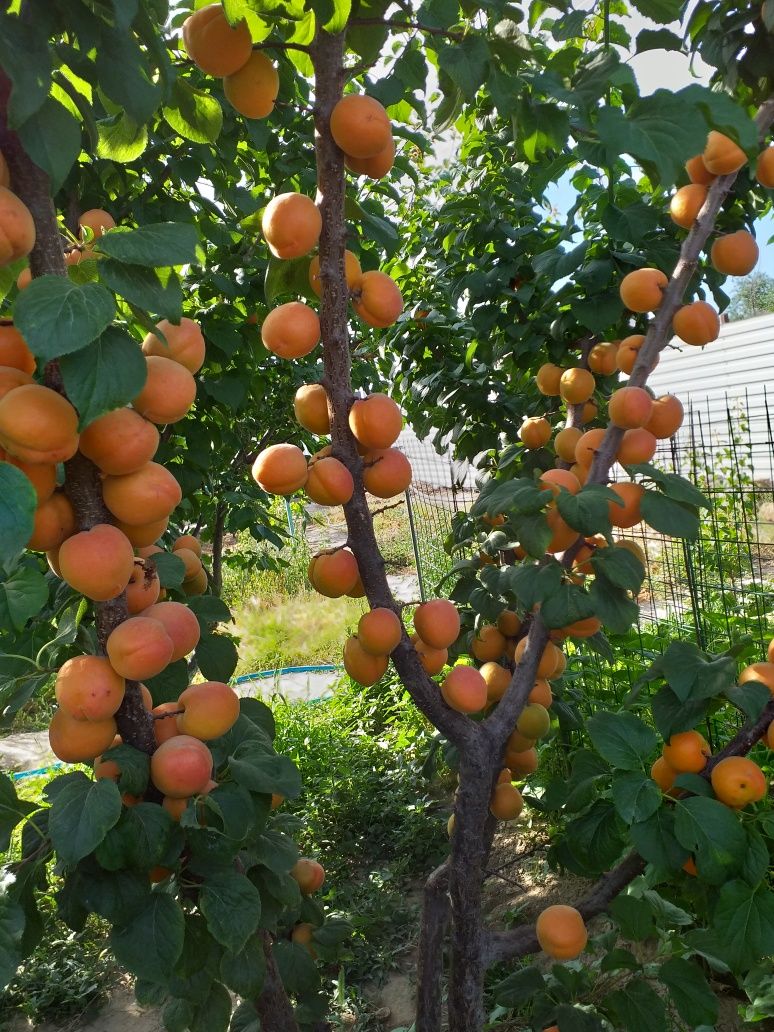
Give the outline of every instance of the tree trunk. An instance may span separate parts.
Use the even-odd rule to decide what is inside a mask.
[[[272,939],[267,931],[263,935],[266,972],[262,991],[255,1005],[261,1024],[261,1028],[267,1032],[299,1032],[292,1005],[288,997],[278,971],[272,952]]]
[[[224,528],[226,513],[226,503],[219,500],[216,506],[213,534],[211,586],[213,593],[219,597],[222,593],[222,567]]]
[[[442,1016],[443,948],[450,912],[448,893],[449,881],[449,861],[447,860],[430,875],[425,884],[423,895],[423,908],[418,949],[417,976],[417,1001],[416,1026],[417,1032],[441,1032]]]

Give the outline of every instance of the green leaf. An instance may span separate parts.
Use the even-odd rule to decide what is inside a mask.
[[[23,549],[33,532],[35,510],[37,506],[37,498],[35,490],[30,481],[21,470],[7,462],[0,462],[0,554],[4,561],[10,561]]]
[[[631,895],[621,894],[612,901],[609,908],[611,915],[618,924],[624,938],[636,941],[642,941],[654,935],[656,931],[653,912],[648,903],[644,900]]]
[[[64,277],[46,275],[35,279],[19,296],[14,307],[15,324],[35,356],[45,362],[80,350],[101,335],[114,319],[116,311],[113,299],[103,287],[92,283],[77,286]]]
[[[675,51],[682,52],[683,44],[679,36],[667,29],[654,30],[644,29],[637,34],[636,41],[636,53],[638,54],[654,50],[663,51]],[[673,21],[673,16],[670,16],[669,21]]]
[[[122,329],[110,326],[94,341],[86,347],[62,359],[60,364],[65,387],[69,399],[78,410],[81,429],[100,416],[127,404],[141,392],[147,378],[147,364],[139,344]]]
[[[242,949],[236,952],[224,951],[220,963],[220,977],[227,986],[242,997],[255,999],[259,996],[265,976],[266,964],[261,933],[250,937]]]
[[[138,124],[143,124],[148,122],[161,101],[162,91],[160,85],[153,81],[151,70],[144,54],[132,34],[120,28],[110,31],[104,27],[96,51],[95,67],[100,87],[110,99]]]
[[[632,825],[630,831],[633,844],[642,857],[647,861],[659,867],[679,869],[689,857],[689,850],[683,847],[676,837],[674,829],[675,820],[672,812],[663,806],[650,817]]]
[[[593,608],[587,594],[579,586],[565,583],[560,586],[557,591],[542,603],[540,611],[543,622],[549,628],[555,628],[562,627],[593,615]]]
[[[589,594],[594,611],[607,629],[613,633],[626,634],[639,615],[639,608],[636,602],[622,589],[617,587],[609,581],[601,572],[598,572],[589,590]]]
[[[461,41],[450,45],[444,44],[438,47],[437,52],[439,68],[446,73],[467,101],[473,101],[478,91],[487,78],[490,60],[489,48],[483,36],[478,34],[470,34]]]
[[[162,588],[180,588],[185,578],[185,565],[182,560],[171,552],[160,552],[154,554],[151,558],[159,578],[160,583]]]
[[[238,663],[238,654],[236,646],[232,638],[219,634],[209,634],[201,637],[195,651],[195,658],[201,672],[206,679],[227,682],[231,677]]]
[[[220,104],[216,98],[205,92],[194,88],[187,80],[179,78],[173,83],[171,100],[163,109],[163,116],[172,129],[182,137],[195,143],[214,143],[220,134],[223,120],[223,114]]]
[[[720,887],[710,930],[697,930],[686,936],[692,945],[720,959],[735,972],[745,971],[754,966],[761,958],[774,954],[774,893],[764,884],[753,887],[741,880],[729,881]]]
[[[619,588],[638,593],[644,579],[645,573],[644,567],[640,560],[627,549],[619,547],[606,547],[596,550],[591,558],[591,564],[596,573],[601,574],[612,584]]]
[[[663,1001],[647,982],[639,978],[634,978],[627,983],[625,988],[610,993],[604,1000],[604,1006],[612,1012],[616,1019],[615,1025],[630,1032],[663,1032],[668,1026],[666,1009]]]
[[[699,536],[700,524],[698,512],[695,507],[675,500],[658,491],[646,490],[641,500],[641,511],[643,519],[651,528],[666,535],[694,540]]]
[[[62,185],[81,151],[81,128],[79,123],[65,107],[55,99],[49,97],[36,112],[34,118],[29,118],[18,128],[17,132],[26,152],[38,167],[48,174],[51,180],[52,192],[56,193]]]
[[[771,700],[772,696],[768,686],[759,682],[752,681],[741,685],[733,685],[725,689],[722,694],[735,706],[742,710],[750,720],[757,720],[766,706]]]
[[[101,282],[113,292],[144,311],[163,318],[177,324],[182,317],[182,289],[180,281],[176,273],[169,269],[152,269],[136,264],[130,264],[107,258],[97,263]],[[22,296],[26,295],[31,288],[27,288]]]
[[[264,731],[270,741],[273,741],[275,736],[275,721],[271,708],[260,700],[249,698],[240,698],[240,713],[248,719],[259,728]]]
[[[0,614],[9,620],[11,624],[17,631],[21,631],[29,620],[38,614],[48,600],[48,583],[44,576],[36,566],[24,564],[17,567],[7,581],[0,583]]]
[[[529,966],[516,971],[508,976],[494,987],[495,1002],[501,1007],[508,1008],[520,1007],[531,999],[545,987],[545,978],[535,967]]]
[[[68,780],[57,794],[52,805],[49,820],[49,832],[54,846],[62,863],[68,866],[72,866],[95,849],[121,817],[121,799],[118,787],[109,778],[93,782],[80,771],[66,776]]]
[[[193,224],[166,222],[145,225],[133,230],[120,230],[107,233],[99,239],[96,246],[103,253],[122,262],[141,266],[162,267],[181,265],[195,261],[198,233]]]
[[[672,641],[663,654],[662,665],[663,675],[672,690],[681,702],[705,699],[724,693],[734,683],[736,676],[736,668],[733,658],[726,656],[713,657],[703,652],[690,642]]]
[[[232,1017],[230,1028],[230,1032],[260,1032],[260,1024],[254,1004],[250,1002],[243,1002],[236,1009]]]
[[[217,872],[206,877],[200,888],[199,905],[201,912],[207,921],[209,931],[216,940],[232,952],[239,953],[258,927],[261,915],[261,898],[258,890],[246,876],[235,871],[226,870]]]
[[[648,757],[654,752],[657,744],[657,735],[635,715],[627,712],[618,713],[598,712],[587,721],[586,728],[593,743],[600,755],[615,767],[623,770],[640,771]]]
[[[268,869],[276,874],[286,874],[293,866],[298,858],[298,849],[293,839],[279,831],[268,830],[259,836],[255,849],[255,853],[257,860],[265,865]]]
[[[83,904],[90,910],[116,925],[122,925],[129,921],[148,904],[151,888],[146,872],[120,870],[111,872],[97,869],[90,871],[88,877],[81,880],[80,895]]]
[[[12,87],[8,108],[9,128],[16,128],[41,109],[47,99],[51,84],[51,64],[52,54],[45,29],[45,22],[29,22],[3,12],[0,16],[0,65],[11,81]]]
[[[678,957],[673,957],[660,966],[658,975],[661,982],[667,986],[672,1000],[681,1018],[691,1026],[702,1025],[714,1025],[718,1015],[718,1001],[699,966],[695,963]]]
[[[111,946],[117,960],[137,977],[157,982],[170,974],[182,952],[185,926],[184,912],[173,898],[163,893],[152,893],[148,905],[126,924],[113,928],[110,937]]]
[[[213,595],[203,595],[189,598],[187,604],[191,611],[196,615],[203,633],[209,630],[211,625],[222,622],[232,622],[233,618],[230,608],[221,598]]]
[[[145,125],[136,123],[124,112],[98,121],[97,126],[99,136],[97,150],[98,157],[119,163],[129,163],[138,159],[146,149],[148,141],[148,131]]]
[[[651,700],[651,709],[656,727],[664,740],[669,739],[672,734],[694,728],[705,719],[709,703],[704,700],[682,701],[669,686],[663,686]]]
[[[676,501],[700,508],[710,509],[712,505],[705,495],[688,480],[677,474],[665,472],[649,463],[643,463],[626,467],[628,471],[646,476],[660,486],[664,494]]]
[[[309,268],[310,260],[308,256],[289,260],[282,260],[271,256],[266,267],[264,290],[267,305],[273,305],[278,298],[284,295],[292,295],[295,299],[299,294],[308,296],[311,289],[309,281]]]
[[[679,801],[675,815],[675,834],[680,843],[694,855],[698,871],[701,878],[714,884],[720,884],[727,880],[730,871],[742,863],[747,838],[736,813],[717,800],[700,797],[690,797]]]
[[[597,799],[587,811],[568,823],[566,827],[566,842],[571,845],[573,856],[577,855],[586,867],[596,872],[601,871],[611,866],[620,855],[624,844],[615,810],[611,803],[604,799]]]
[[[166,1032],[188,1032],[195,1013],[195,1006],[189,999],[173,998],[167,1002],[163,1009],[162,1018]]]
[[[249,743],[246,748],[240,747],[234,755],[229,758],[229,766],[234,779],[249,790],[266,794],[278,793],[288,798],[297,798],[301,791],[301,775],[289,757],[257,752]]]
[[[190,1026],[191,1032],[224,1032],[228,1029],[231,1016],[232,1006],[230,994],[223,984],[216,982],[212,982],[204,1002],[196,1006],[195,1016]]]
[[[627,824],[645,820],[654,814],[661,804],[661,793],[654,781],[637,770],[615,772],[612,787],[612,799],[617,812]]]
[[[642,14],[647,18],[658,23],[665,24],[670,24],[675,20],[676,12],[673,0],[632,0],[633,6]]]
[[[593,484],[584,487],[575,496],[563,490],[559,493],[556,502],[560,514],[571,527],[588,536],[598,533],[610,532],[609,503],[618,496],[606,486]]]
[[[290,993],[303,995],[314,991],[319,986],[319,976],[315,965],[308,951],[302,946],[293,942],[280,940],[274,944],[273,953],[285,989]]]
[[[0,897],[0,988],[5,989],[15,974],[22,959],[21,943],[25,928],[25,912],[21,905],[12,899],[6,892],[1,892]]]
[[[11,779],[5,773],[0,773],[0,852],[4,853],[8,850],[13,830],[24,817],[37,808],[35,804],[18,799]]]
[[[144,682],[151,693],[154,705],[177,700],[182,692],[188,687],[189,679],[186,659],[182,659],[168,665],[161,673],[152,678],[146,678]]]

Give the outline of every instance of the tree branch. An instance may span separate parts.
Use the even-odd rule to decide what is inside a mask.
[[[416,31],[422,32],[428,35],[437,36],[460,42],[465,38],[463,32],[452,32],[444,28],[432,26],[416,21],[409,20],[403,21],[396,19],[386,19],[375,17],[371,18],[351,18],[349,25],[353,27],[375,26],[392,28],[407,32]]]

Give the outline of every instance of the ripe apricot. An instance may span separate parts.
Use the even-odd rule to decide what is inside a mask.
[[[648,421],[645,425],[645,429],[651,433],[659,440],[667,439],[673,436],[682,424],[684,416],[684,409],[680,399],[669,393],[653,400],[651,415]]]
[[[361,445],[370,450],[390,448],[398,438],[403,425],[403,417],[397,404],[386,395],[375,393],[364,398],[355,400],[349,412],[349,422],[350,430]]]
[[[372,270],[363,274],[357,287],[353,292],[353,306],[358,316],[369,325],[376,328],[386,328],[395,323],[403,310],[403,300],[401,292],[394,280],[389,275],[377,270]]]
[[[588,468],[592,465],[596,452],[600,448],[606,432],[604,428],[592,428],[581,435],[576,445],[575,456],[576,463],[582,467]]]
[[[626,386],[617,390],[611,395],[608,404],[608,416],[612,424],[624,429],[631,429],[645,426],[650,418],[653,410],[653,401],[649,393],[642,388]]]
[[[189,580],[196,576],[202,568],[202,563],[200,558],[196,553],[189,549],[185,548],[179,548],[175,550],[175,555],[183,563],[185,571],[184,574],[184,580]]]
[[[588,356],[588,366],[592,373],[605,376],[610,375],[616,371],[616,359],[618,348],[618,343],[614,342],[601,342],[594,345],[591,349]]]
[[[162,800],[162,806],[170,815],[175,822],[179,822],[182,816],[183,812],[187,809],[190,797],[174,798],[165,795]]]
[[[435,599],[422,603],[414,612],[414,627],[422,641],[434,649],[446,649],[456,641],[460,631],[460,618],[457,608],[451,601],[444,599]]]
[[[670,203],[670,215],[674,223],[684,229],[690,229],[697,217],[706,200],[708,191],[707,186],[699,183],[692,183],[679,188],[673,196]]]
[[[470,650],[472,655],[481,662],[498,660],[504,653],[506,645],[505,636],[499,631],[495,625],[484,625],[479,628],[472,641]]]
[[[177,422],[185,416],[195,401],[197,388],[195,378],[184,366],[177,362],[159,355],[148,355],[146,359],[147,376],[145,386],[132,401],[133,408],[151,422],[162,425]]]
[[[0,366],[16,368],[28,374],[32,374],[36,368],[36,361],[22,335],[13,324],[0,324]]]
[[[687,772],[698,773],[703,769],[710,754],[709,745],[699,732],[692,730],[673,734],[662,750],[662,757],[677,774]]]
[[[560,390],[560,380],[563,372],[562,368],[553,363],[545,363],[538,368],[535,379],[537,388],[540,393],[546,396],[559,396]]]
[[[366,491],[378,498],[391,498],[406,491],[411,483],[412,471],[409,461],[403,453],[394,448],[367,451],[363,459],[363,481]]]
[[[663,792],[668,792],[672,789],[676,777],[676,773],[662,756],[656,759],[651,767],[650,774],[651,777]]]
[[[354,482],[351,474],[347,467],[337,459],[331,456],[325,456],[310,463],[305,488],[308,495],[311,499],[319,504],[329,506],[345,504],[350,500],[354,491]]]
[[[19,274],[16,281],[17,289],[21,291],[27,288],[32,281],[32,272],[28,265],[27,267],[23,268]]]
[[[713,130],[709,134],[702,157],[706,170],[716,176],[730,174],[739,170],[746,164],[747,158],[744,151],[728,137],[721,133]]]
[[[36,232],[32,215],[26,205],[12,192],[7,188],[0,185],[0,269],[30,254],[35,244]]]
[[[35,491],[38,505],[46,501],[52,496],[57,484],[56,466],[38,463],[27,463],[13,456],[8,455],[4,450],[0,448],[0,461],[9,463],[22,471],[31,483]]]
[[[581,419],[581,424],[585,425],[595,420],[598,416],[598,406],[592,399],[583,404]]]
[[[651,432],[644,428],[637,428],[625,431],[618,448],[616,456],[618,462],[623,465],[630,465],[649,462],[657,450],[657,440]]]
[[[172,663],[190,654],[196,647],[200,639],[201,632],[199,622],[192,610],[182,603],[174,601],[163,601],[154,604],[144,611],[142,615],[158,621],[162,624],[173,643]]]
[[[626,308],[632,311],[641,313],[655,311],[661,304],[663,297],[663,291],[668,283],[668,277],[660,270],[653,268],[640,268],[626,275],[620,285],[619,290],[621,299]]]
[[[190,580],[184,581],[183,586],[184,593],[188,596],[197,596],[206,593],[209,583],[206,570],[203,568],[195,577]]]
[[[81,655],[67,660],[58,671],[55,684],[55,693],[58,704],[69,716],[78,721],[103,721],[113,716],[123,701],[125,686],[124,678],[115,672],[106,658],[92,655]]]
[[[236,111],[249,119],[261,119],[266,117],[273,111],[279,88],[279,76],[276,68],[269,58],[261,51],[253,51],[244,66],[223,78],[223,86],[225,97]]]
[[[555,498],[563,489],[567,491],[571,494],[577,494],[581,487],[577,477],[572,472],[568,470],[556,468],[547,470],[540,475],[539,480],[539,485],[546,485],[546,489],[551,491]]]
[[[205,741],[215,739],[226,733],[234,724],[239,716],[239,698],[234,690],[225,683],[217,681],[207,681],[190,685],[180,696],[177,704],[184,712],[177,717],[178,729],[182,735],[189,735],[197,739]]]
[[[167,468],[155,462],[149,462],[138,470],[121,476],[106,476],[103,480],[103,498],[106,506],[117,519],[124,523],[141,525],[168,517],[182,499],[182,492],[179,483]]]
[[[144,616],[129,617],[109,634],[106,644],[106,651],[111,664],[116,671],[128,680],[143,680],[157,675],[170,663],[174,648],[174,644],[163,624],[158,620]]]
[[[711,184],[716,177],[708,171],[704,163],[702,154],[693,157],[685,163],[685,168],[691,182],[707,186]]]
[[[317,953],[313,946],[315,926],[309,922],[299,922],[291,929],[291,941],[300,946],[308,952],[313,959],[316,959]]]
[[[591,637],[599,632],[602,627],[601,621],[596,616],[592,616],[575,621],[561,629],[567,637],[583,639]]]
[[[499,820],[512,820],[517,818],[522,811],[524,803],[522,796],[518,789],[509,782],[503,782],[496,785],[490,801],[490,812]]]
[[[544,909],[538,916],[535,929],[539,944],[545,953],[559,961],[574,959],[581,954],[587,943],[588,935],[584,921],[579,911],[569,905],[555,904]]]
[[[551,435],[551,426],[547,419],[543,417],[526,417],[518,431],[519,438],[526,448],[532,450],[540,448],[546,445],[550,439]]]
[[[308,475],[307,461],[301,449],[289,443],[280,443],[268,447],[258,454],[252,468],[252,476],[260,488],[268,493],[284,495],[290,495],[306,484]]]
[[[552,536],[546,548],[547,554],[554,554],[565,551],[576,541],[579,535],[577,531],[569,525],[552,505],[546,512],[546,521],[552,532]]]
[[[759,248],[752,234],[745,230],[740,230],[733,233],[723,235],[717,238],[712,245],[710,257],[713,265],[721,273],[732,276],[744,276],[750,273],[757,263],[759,256]]]
[[[696,877],[698,873],[695,861],[693,857],[689,857],[682,866],[682,870],[691,876]]]
[[[157,334],[148,333],[142,343],[142,349],[145,354],[165,357],[181,365],[193,374],[199,371],[205,360],[205,341],[199,324],[189,318],[183,317],[178,325],[164,319],[155,326],[163,336],[163,340]]]
[[[515,611],[505,609],[501,612],[496,622],[496,626],[501,633],[507,637],[514,637],[519,633],[522,623],[521,619]]]
[[[363,650],[372,655],[388,655],[396,648],[402,637],[402,625],[400,619],[393,610],[382,607],[377,607],[366,613],[361,617],[358,626],[357,636]]]
[[[194,552],[200,559],[202,554],[202,545],[200,539],[193,535],[182,535],[175,540],[172,546],[173,553],[179,549],[186,549]]]
[[[62,578],[75,590],[94,601],[106,601],[115,598],[124,591],[134,570],[134,553],[131,543],[119,529],[109,524],[97,524],[88,530],[72,535],[63,542],[58,552],[58,561]]]
[[[302,895],[310,895],[322,888],[325,878],[325,871],[321,864],[310,858],[300,858],[291,869],[289,874],[298,884]]]
[[[373,157],[383,151],[388,145],[392,135],[391,124],[384,107],[374,98],[365,95],[347,94],[333,108],[330,119],[330,130],[335,142],[346,155],[361,159]]]
[[[583,432],[579,427],[565,427],[557,433],[554,439],[554,449],[557,456],[565,462],[574,463],[576,446],[582,436]]]
[[[718,338],[720,327],[719,314],[705,301],[696,301],[679,308],[673,318],[673,329],[676,335],[687,344],[695,346],[703,346]]]
[[[135,548],[153,545],[168,529],[169,517],[164,518],[145,524],[129,524],[118,520],[117,526],[124,533]]]
[[[78,223],[81,231],[81,237],[85,239],[84,229],[89,229],[95,238],[99,238],[104,235],[105,231],[115,228],[116,224],[115,220],[108,212],[101,208],[94,208],[86,211],[81,214],[78,219]]]
[[[91,761],[112,746],[116,733],[116,721],[111,717],[103,720],[85,721],[73,719],[64,709],[60,708],[54,713],[49,725],[49,742],[52,750],[59,759],[68,763],[82,763]]]
[[[328,397],[324,387],[318,383],[303,385],[297,389],[294,399],[294,411],[296,420],[306,429],[317,435],[328,435],[331,429],[328,405]]]
[[[139,560],[135,560],[130,578],[126,588],[127,607],[130,614],[135,615],[151,606],[158,600],[160,592],[160,581],[154,567]]]
[[[523,751],[514,751],[508,750],[505,755],[505,762],[516,779],[522,779],[527,777],[538,769],[538,756],[536,748],[532,747]]]
[[[189,58],[205,73],[220,78],[233,74],[246,64],[252,53],[252,43],[250,31],[245,20],[233,27],[229,24],[221,3],[214,3],[199,9],[183,22],[182,32],[184,45]]]
[[[346,249],[344,253],[345,273],[345,278],[348,286],[351,291],[357,288],[363,275],[359,260],[353,252]],[[320,272],[320,258],[316,254],[310,261],[308,276],[311,288],[318,297],[322,297],[322,280]]]
[[[448,656],[448,649],[435,649],[425,642],[416,634],[411,634],[410,639],[418,655],[421,664],[426,673],[430,676],[435,676],[440,673],[447,664]]]
[[[769,189],[774,188],[774,146],[770,146],[762,151],[758,158],[756,168],[756,178],[761,185]]]
[[[320,323],[316,312],[303,302],[293,301],[281,305],[269,312],[261,327],[262,341],[267,349],[281,358],[290,359],[302,357],[310,353],[320,341]]]
[[[306,195],[288,192],[278,195],[269,202],[262,217],[262,231],[272,254],[281,259],[297,258],[307,254],[317,245],[322,227],[321,215],[313,200]]]
[[[529,703],[537,703],[547,709],[550,708],[553,702],[553,692],[547,680],[543,679],[538,679],[527,697]]]
[[[309,565],[308,576],[311,584],[319,593],[327,597],[336,598],[349,594],[356,585],[359,578],[359,569],[354,554],[347,548],[339,548],[334,551],[323,553],[313,557]]]
[[[626,529],[633,527],[642,521],[641,508],[641,502],[644,495],[644,489],[641,485],[631,482],[622,482],[609,485],[611,489],[622,501],[623,506],[611,501],[608,508],[610,523],[615,527]]]
[[[719,761],[711,770],[711,783],[716,796],[723,804],[739,810],[752,802],[757,802],[766,796],[768,789],[768,783],[760,767],[754,762],[746,757],[738,756],[729,756]]]
[[[560,381],[560,395],[567,404],[581,404],[587,402],[593,395],[596,385],[593,374],[587,370],[580,367],[573,367],[563,371]]]
[[[386,672],[389,661],[387,655],[372,655],[364,650],[357,637],[351,636],[347,639],[344,648],[343,659],[345,670],[352,679],[363,686],[369,687],[377,683]]]
[[[177,701],[170,701],[151,708],[154,719],[154,735],[157,745],[181,733],[177,723],[176,717],[180,708]]]
[[[647,566],[647,557],[645,552],[638,542],[631,539],[623,538],[616,538],[614,542],[616,547],[624,548],[632,554],[641,562],[643,566]]]
[[[22,370],[12,366],[0,366],[0,399],[4,398],[9,392],[21,386],[35,384],[32,376]]]
[[[739,684],[743,684],[754,681],[760,682],[768,686],[774,696],[774,662],[760,662],[751,664],[743,669],[738,679]]]
[[[479,712],[487,705],[487,685],[479,671],[472,667],[459,665],[454,667],[445,678],[441,685],[441,694],[449,707],[459,712],[468,714]]]
[[[76,519],[74,510],[68,498],[63,492],[55,491],[49,498],[38,506],[34,515],[33,532],[26,547],[34,551],[49,551],[58,550],[65,540],[76,531]]]
[[[152,782],[165,796],[175,799],[183,799],[202,792],[211,780],[213,761],[209,748],[198,739],[181,733],[162,743],[152,755],[150,770]]]
[[[544,737],[550,729],[551,720],[546,708],[538,703],[529,703],[523,710],[517,721],[516,727],[519,733],[530,739],[534,740]]]
[[[541,678],[551,678],[555,672],[562,656],[562,652],[553,642],[549,641],[546,645],[539,662],[536,673],[536,677]],[[514,655],[514,659],[516,663],[520,663],[526,649],[528,639],[524,637],[517,643]]]
[[[13,455],[26,462],[53,464],[71,459],[78,447],[78,414],[68,400],[50,388],[31,382],[12,389],[0,399],[0,446]]]
[[[635,334],[625,337],[620,343],[616,355],[616,361],[618,369],[628,375],[632,373],[636,361],[640,350],[645,340],[645,336],[641,334]]]
[[[511,681],[511,672],[497,662],[489,661],[481,665],[480,672],[487,686],[487,701],[490,702],[500,701],[504,695]]]
[[[123,475],[137,471],[154,457],[159,445],[159,433],[155,425],[133,409],[127,407],[114,410],[94,420],[80,433],[79,450],[105,473],[112,475]]]
[[[392,169],[394,162],[396,149],[394,140],[391,136],[384,148],[370,158],[357,158],[347,155],[345,159],[345,167],[357,175],[364,175],[376,180],[384,178]]]

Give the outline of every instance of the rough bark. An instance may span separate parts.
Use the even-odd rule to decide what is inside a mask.
[[[427,878],[423,892],[423,906],[418,947],[417,968],[417,997],[416,1032],[441,1032],[442,1016],[443,946],[450,915],[450,907],[448,894],[449,872],[449,863],[448,859]]]
[[[216,506],[213,533],[211,578],[211,586],[215,594],[220,596],[222,592],[222,567],[224,532],[226,512],[226,503],[220,500]]]
[[[264,932],[263,937],[266,971],[262,991],[255,1005],[262,1028],[269,1032],[299,1032],[293,1009],[282,982],[272,951],[272,940],[269,932]]]

